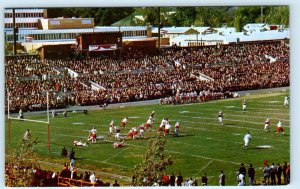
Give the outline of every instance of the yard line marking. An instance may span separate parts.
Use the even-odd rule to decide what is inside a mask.
[[[83,125],[85,123],[80,122],[77,122],[73,123],[73,125]]]
[[[94,161],[100,163],[111,165],[115,166],[129,169],[133,169],[133,168],[126,166],[125,166],[118,164],[110,163],[102,161],[96,160],[94,160],[86,158],[86,159],[90,161]]]
[[[189,118],[196,119],[205,119],[212,120],[216,120],[216,122],[217,122],[216,118],[204,117],[196,116],[198,117],[184,116],[180,116],[178,115],[177,117]],[[245,120],[241,123],[249,123],[259,125],[263,125],[264,123],[262,122],[261,124],[260,122],[246,121]],[[227,119],[227,118],[222,122],[226,121],[241,122],[241,120],[231,119]],[[283,126],[285,127],[289,127],[291,126],[285,125]]]
[[[202,172],[202,170],[204,170],[207,166],[208,168],[208,165],[214,160],[210,160],[205,166],[192,176],[194,177],[198,174]]]
[[[125,148],[121,150],[117,153],[116,153],[112,156],[103,161],[104,162],[106,163],[108,161],[116,156],[117,156],[125,151],[129,149],[130,148]]]
[[[179,113],[182,113],[180,114],[185,113],[189,113],[191,111],[179,111]]]
[[[290,115],[289,111],[285,109],[271,109],[255,108],[246,108],[249,110],[271,110],[271,112],[260,112],[256,111],[254,112],[260,114],[262,113],[278,115]],[[200,112],[199,111],[199,110],[201,111],[205,110],[206,111],[213,111],[215,112],[219,110],[216,108],[201,108],[201,109],[194,110],[197,111],[199,113],[202,113]],[[235,107],[233,108],[233,107],[227,110],[231,112],[234,110],[230,110],[233,109],[240,109],[240,111],[235,111],[237,113],[242,113],[242,107]],[[273,111],[277,111],[278,110],[282,111],[280,113],[275,112]],[[218,107],[220,108],[224,107],[224,108],[227,106],[221,106],[223,107]],[[285,111],[286,111],[286,113],[282,112]],[[174,106],[175,107],[178,105]],[[197,108],[199,107],[194,107]]]
[[[127,118],[134,119],[141,118],[138,116],[132,116]]]
[[[227,113],[229,114],[223,114],[229,117],[239,117],[254,118],[259,118],[266,119],[264,118],[269,117],[269,119],[274,120],[283,120],[287,122],[290,122],[290,119],[283,119],[275,117],[265,116],[261,116],[245,115],[244,113],[242,114],[231,114]],[[199,115],[198,114],[202,115],[206,113],[202,112],[191,112],[188,114],[195,114]],[[216,114],[210,114],[208,115],[215,116],[216,116]],[[206,110],[205,108],[204,110]],[[258,111],[257,113],[259,113]],[[262,113],[261,111],[260,113]]]
[[[180,154],[188,156],[196,157],[204,159],[213,160],[222,162],[234,164],[238,165],[241,164],[237,162],[224,160],[220,159],[212,158],[204,156],[192,154],[189,154],[175,151],[165,150],[171,153]]]

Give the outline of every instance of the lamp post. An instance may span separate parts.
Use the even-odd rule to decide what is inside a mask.
[[[158,15],[158,47],[160,50],[160,34],[161,36],[160,29],[161,31],[160,25],[161,27],[160,18],[160,7],[158,7],[157,15],[158,13],[157,17]]]
[[[198,31],[196,34],[196,46],[198,46]]]
[[[13,18],[13,43],[14,55],[18,54],[17,53],[17,49],[16,40],[17,34],[16,36],[17,29],[15,19],[15,10],[13,7],[12,12],[13,16],[12,14]]]

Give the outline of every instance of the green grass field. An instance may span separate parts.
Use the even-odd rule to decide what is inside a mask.
[[[38,155],[43,167],[58,171],[62,169],[63,163],[69,162],[68,158],[61,158],[60,153],[64,145],[69,151],[73,146],[73,141],[81,138],[87,138],[89,129],[95,126],[99,135],[103,135],[105,139],[94,144],[90,144],[86,147],[74,147],[76,154],[76,167],[90,170],[100,177],[105,181],[111,181],[117,178],[123,186],[130,184],[134,166],[141,162],[148,139],[156,136],[156,132],[145,132],[146,139],[126,140],[127,147],[116,149],[112,148],[112,141],[116,141],[114,137],[108,138],[106,135],[109,129],[110,120],[115,120],[115,125],[119,125],[123,117],[129,117],[128,123],[121,133],[126,135],[130,128],[146,122],[152,110],[155,110],[155,125],[152,129],[157,129],[163,117],[169,118],[173,132],[176,120],[181,123],[180,137],[167,136],[166,152],[171,155],[174,164],[165,171],[169,174],[173,171],[176,176],[179,171],[185,179],[191,177],[196,178],[201,185],[200,177],[206,172],[209,179],[209,185],[218,185],[218,177],[220,170],[224,170],[226,177],[226,185],[237,185],[236,176],[240,163],[246,164],[246,169],[251,162],[256,170],[257,181],[262,179],[263,160],[267,159],[271,163],[281,163],[290,161],[290,115],[289,108],[283,106],[283,100],[286,92],[276,92],[265,94],[257,94],[240,98],[181,105],[162,105],[128,106],[103,110],[91,111],[86,115],[80,112],[70,114],[66,119],[61,114],[50,120],[51,126],[51,151],[49,152],[47,146],[47,124],[27,122],[12,121],[11,134],[11,144],[9,145],[7,139],[7,119],[6,123],[6,155],[10,154],[27,128],[42,141],[38,145]],[[285,135],[276,136],[275,131],[275,126],[280,119],[284,123]],[[252,138],[248,150],[243,149],[243,137],[249,131],[251,132]],[[270,117],[272,133],[263,131],[265,118]],[[224,114],[224,127],[218,126],[217,114],[220,109]],[[24,117],[37,120],[46,119],[46,114],[28,116],[25,111]],[[242,100],[247,99],[247,112],[242,112]],[[271,148],[261,148],[267,144]]]

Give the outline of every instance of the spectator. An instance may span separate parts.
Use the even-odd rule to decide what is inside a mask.
[[[117,180],[116,179],[113,185],[113,187],[119,187],[121,185],[119,185]]]
[[[67,157],[68,154],[66,148],[64,146],[61,152],[61,156],[66,157]]]
[[[182,186],[183,178],[180,173],[179,171],[177,178],[177,186]]]
[[[281,185],[281,179],[283,170],[279,162],[277,165],[276,177],[277,175],[277,185]]]
[[[220,176],[219,174],[219,182],[220,186],[225,186],[225,175],[222,169]]]
[[[171,186],[175,186],[175,182],[176,178],[175,179],[174,173],[171,173],[170,180],[170,184]]]
[[[250,164],[248,169],[249,183],[250,186],[254,185],[255,181],[255,170],[252,165],[253,164]]]
[[[208,179],[206,175],[206,174],[205,172],[201,179],[202,181],[202,186],[207,186],[208,184]]]

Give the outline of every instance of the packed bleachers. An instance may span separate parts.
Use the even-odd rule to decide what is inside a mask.
[[[185,93],[196,92],[198,97],[202,91],[208,91],[216,99],[231,97],[230,93],[236,91],[277,87],[289,86],[289,47],[281,42],[274,42],[227,45],[193,48],[174,48],[162,49],[160,53],[154,56],[142,55],[116,58],[100,57],[77,59],[47,59],[42,61],[37,58],[5,58],[6,74],[6,87],[10,94],[10,111],[15,112],[21,109],[33,111],[46,109],[46,91],[50,92],[50,108],[64,108],[71,105],[95,105],[103,103],[113,103],[154,99],[163,98]],[[211,80],[202,80],[198,77],[200,73],[212,78]],[[91,82],[98,84],[99,88],[92,86]],[[72,74],[67,70],[73,70]]]

